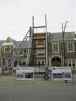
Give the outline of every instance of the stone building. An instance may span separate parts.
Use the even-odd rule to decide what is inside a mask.
[[[64,43],[63,45],[63,40],[62,33],[58,33],[60,32],[56,33],[49,33],[48,37],[49,35],[48,40],[48,62],[49,66],[65,66],[63,65],[68,66],[72,66],[70,67],[75,68],[76,66],[76,39],[75,41],[76,36],[75,32],[65,32],[64,35]]]
[[[0,67],[5,70],[12,70],[14,66],[15,68],[17,65],[24,66],[27,64],[27,57],[28,47],[30,49],[29,41],[28,43],[27,41],[25,42],[21,45],[20,46],[21,41],[17,41],[12,39],[9,37],[5,40],[0,40]]]
[[[63,40],[62,33],[61,32],[57,32],[55,33],[48,33],[48,43],[47,41],[48,49],[48,63],[49,67],[54,66],[72,66],[70,67],[75,68],[76,66],[76,36],[75,32],[65,32],[64,35],[64,43],[63,45]],[[17,41],[12,39],[8,37],[6,40],[0,40],[0,67],[4,68],[5,69],[10,69],[17,66],[18,65],[22,66],[26,66],[30,64],[34,65],[31,60],[31,59],[33,60],[31,52],[32,48],[32,47],[30,43],[30,41],[27,41],[29,40],[23,42],[22,45],[20,45],[21,41]],[[35,60],[38,66],[41,65],[39,66],[44,66],[46,64],[45,61],[45,55],[42,53],[45,53],[44,47],[41,50],[41,44],[44,45],[45,41],[40,41],[42,40],[38,41],[38,40],[36,41],[35,39],[35,44],[37,44],[37,46],[35,50],[36,53],[34,54],[37,54],[35,58],[37,58],[37,62],[36,59]],[[41,39],[43,40],[43,38]]]

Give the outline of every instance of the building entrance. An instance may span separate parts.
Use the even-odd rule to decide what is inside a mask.
[[[52,58],[51,62],[52,66],[61,66],[61,58],[57,56],[56,56]]]

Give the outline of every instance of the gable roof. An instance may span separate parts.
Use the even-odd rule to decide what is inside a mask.
[[[5,40],[0,40],[0,46],[1,48],[2,44],[5,44],[7,42],[11,43],[12,42],[15,48],[30,48],[31,46],[30,41],[22,41],[24,42],[20,41],[17,41],[12,39],[12,38],[9,37]]]

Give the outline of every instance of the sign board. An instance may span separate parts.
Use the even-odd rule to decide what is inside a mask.
[[[54,80],[72,80],[72,71],[70,67],[51,67],[49,70],[50,75],[49,73],[50,76],[48,76]],[[50,71],[51,71],[51,72],[50,73]]]
[[[16,80],[33,80],[34,78],[34,69],[31,67],[17,67],[16,72]]]

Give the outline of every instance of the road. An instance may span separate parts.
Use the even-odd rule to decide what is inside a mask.
[[[64,85],[64,82],[62,81],[43,81],[45,80],[41,81],[37,80],[36,82],[36,80],[32,81],[18,81],[14,78],[16,77],[9,77],[11,76],[4,77],[6,76],[2,77],[4,76],[0,77],[0,101],[76,101],[76,83],[75,83],[72,85]],[[75,75],[74,78],[76,78]]]
[[[24,87],[16,87],[12,88],[14,87],[0,88],[0,101],[76,101],[76,86],[71,86],[57,87],[52,87],[54,88],[50,87],[40,86],[35,87],[37,86],[33,87],[35,86],[31,87],[33,86],[26,87],[28,86]]]

